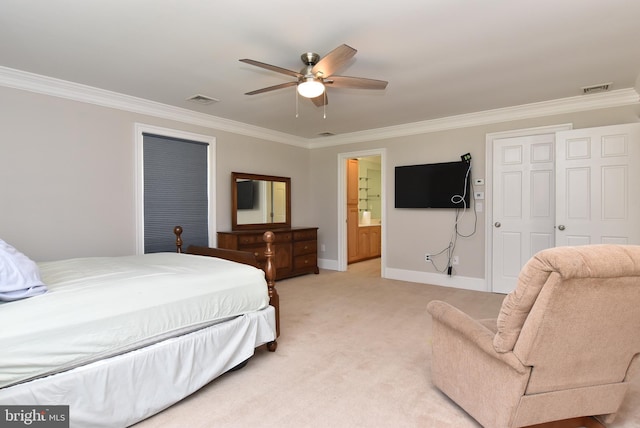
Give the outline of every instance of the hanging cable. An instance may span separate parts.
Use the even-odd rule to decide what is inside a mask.
[[[473,185],[469,180],[471,171],[471,162],[470,162],[465,175],[463,195],[452,195],[451,200],[454,204],[458,204],[462,203],[462,208],[456,208],[455,212],[453,228],[449,243],[444,249],[430,256],[430,261],[436,270],[441,273],[446,273],[451,275],[453,270],[453,259],[458,237],[463,237],[465,238],[473,236],[476,232],[477,228],[477,214],[475,204],[475,195]],[[471,186],[473,201],[474,222],[473,231],[466,235],[459,232],[459,225],[465,214],[467,209],[466,199],[469,186]],[[438,267],[433,258],[446,253],[446,266],[442,269]]]

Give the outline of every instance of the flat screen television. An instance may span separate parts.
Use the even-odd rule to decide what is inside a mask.
[[[236,183],[237,193],[237,210],[246,210],[254,208],[254,202],[257,195],[257,191],[256,187],[257,183],[252,180],[247,180],[243,181],[239,181]]]
[[[465,208],[470,206],[470,184],[471,176],[469,163],[463,161],[455,162],[438,163],[406,166],[399,166],[395,168],[395,208]]]

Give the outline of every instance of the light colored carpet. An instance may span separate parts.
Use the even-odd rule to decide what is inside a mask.
[[[308,275],[281,281],[278,285],[281,304],[281,334],[275,354],[260,348],[244,369],[223,375],[196,393],[161,413],[138,424],[135,428],[186,427],[200,428],[273,427],[283,428],[420,427],[480,427],[477,423],[455,404],[430,384],[430,356],[431,318],[426,310],[427,303],[434,299],[447,301],[476,318],[496,317],[504,295],[381,279],[378,259],[350,265],[348,272],[323,271],[318,275]],[[640,427],[640,380],[636,379],[612,428]]]

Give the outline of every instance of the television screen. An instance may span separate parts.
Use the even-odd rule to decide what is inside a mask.
[[[395,208],[465,208],[470,206],[470,164],[466,162],[449,162],[406,166],[399,166],[395,168]]]
[[[241,210],[254,209],[254,204],[255,196],[256,192],[254,191],[256,182],[250,180],[240,181],[236,182],[237,194],[237,209]]]

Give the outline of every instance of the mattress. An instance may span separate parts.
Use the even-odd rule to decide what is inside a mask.
[[[0,359],[2,366],[0,373],[0,388],[66,370],[154,343],[241,315],[266,308],[269,300],[263,271],[253,267],[216,258],[174,253],[157,253],[138,256],[85,258],[39,263],[42,280],[49,288],[48,293],[22,300],[0,304]]]

